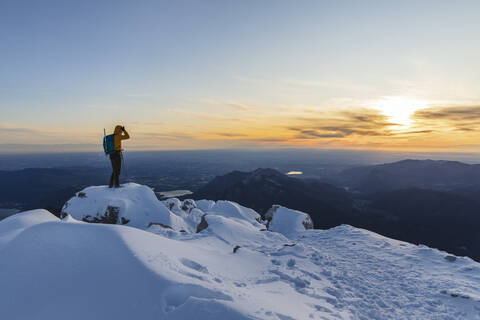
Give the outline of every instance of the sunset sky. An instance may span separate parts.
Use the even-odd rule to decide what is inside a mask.
[[[116,123],[124,124],[133,138],[124,146],[131,150],[292,147],[440,151],[480,151],[480,1],[336,1],[227,1],[48,1],[5,0],[0,3],[0,152],[33,150],[48,151],[58,144],[66,151],[98,150],[105,128],[111,132]]]

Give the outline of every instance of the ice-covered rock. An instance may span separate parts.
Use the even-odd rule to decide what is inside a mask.
[[[185,212],[190,212],[194,209],[197,208],[195,201],[192,199],[186,199],[182,201],[181,210]]]
[[[99,186],[89,187],[77,193],[76,196],[67,201],[62,209],[62,212],[70,215],[76,219],[88,222],[97,222],[115,224],[123,224],[144,229],[153,223],[156,223],[168,226],[175,230],[180,230],[186,228],[184,220],[180,217],[169,210],[162,202],[158,200],[151,188],[146,186],[133,183],[128,183],[119,188],[109,188],[106,186]]]
[[[181,201],[177,198],[170,198],[162,201],[170,211],[180,212],[181,211],[180,206],[181,208]]]
[[[197,200],[196,203],[197,208],[198,208],[204,212],[206,212],[210,211],[211,208],[215,205],[215,201],[211,200]]]
[[[162,202],[168,209],[174,213],[183,217],[187,217],[190,212],[194,209],[197,208],[195,201],[191,199],[187,199],[182,201],[177,198],[170,198],[168,199],[162,201]]]
[[[267,245],[274,245],[280,243],[282,244],[290,242],[280,234],[268,232],[262,232],[258,226],[244,220],[228,218],[220,215],[206,214],[205,218],[207,225],[206,230],[201,232],[212,235],[233,246],[235,245],[250,246],[254,244],[255,247]]]
[[[229,218],[242,219],[254,224],[260,221],[261,217],[255,210],[242,206],[234,202],[221,200],[215,203],[207,212],[212,214],[217,215],[223,216]]]
[[[279,205],[275,205],[270,208],[265,215],[265,219],[269,221],[268,224],[268,230],[278,232],[288,236],[292,234],[310,229],[313,229],[313,222],[308,214],[300,211],[289,209]]]

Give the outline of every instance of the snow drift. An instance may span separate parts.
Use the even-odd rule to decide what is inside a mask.
[[[254,319],[480,319],[480,265],[468,258],[455,257],[434,249],[392,240],[364,230],[343,226],[327,230],[306,230],[309,215],[282,207],[272,208],[268,229],[255,211],[227,201],[200,201],[171,199],[160,202],[148,187],[128,183],[124,188],[112,190],[105,187],[90,187],[76,194],[64,207],[65,218],[61,220],[42,209],[20,213],[0,222],[0,307],[2,319]],[[87,223],[79,220],[114,223]],[[204,228],[197,233],[200,223]]]

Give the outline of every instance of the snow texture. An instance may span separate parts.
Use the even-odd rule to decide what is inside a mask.
[[[113,190],[103,187],[91,187],[84,190],[66,204],[63,211],[68,214],[62,221],[44,210],[34,210],[17,214],[0,222],[0,307],[2,319],[178,319],[232,319],[236,320],[255,319],[289,320],[324,319],[480,319],[480,264],[468,258],[453,256],[438,250],[389,239],[368,231],[345,225],[328,230],[302,230],[305,215],[293,210],[277,208],[270,225],[282,233],[267,231],[255,211],[227,201],[181,201],[176,199],[159,202],[148,187],[128,183],[124,188]],[[109,206],[120,208],[117,215],[130,220],[126,225],[81,222],[87,216],[100,218]],[[196,228],[202,217],[208,224],[207,228],[197,234]]]
[[[313,229],[313,222],[308,214],[300,211],[289,209],[279,205],[274,205],[266,214],[266,218],[270,221],[267,228],[271,231],[278,232],[287,235],[294,234],[298,232],[302,231],[306,229]]]

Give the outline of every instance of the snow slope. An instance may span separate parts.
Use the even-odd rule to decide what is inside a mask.
[[[59,219],[46,210],[38,209],[19,213],[13,216],[8,217],[1,222],[0,227],[0,249],[5,245],[17,235],[25,229],[37,224],[45,222],[54,221],[58,221]]]
[[[102,211],[106,206],[115,205],[124,209],[119,213],[130,219],[135,226],[85,223],[68,216],[61,221],[43,209],[18,214],[0,222],[0,313],[2,319],[273,319],[281,320],[302,319],[480,319],[480,264],[468,258],[453,257],[444,252],[389,239],[371,232],[344,225],[328,230],[301,230],[298,223],[289,228],[285,220],[301,222],[306,217],[296,211],[282,208],[281,233],[265,231],[265,226],[257,221],[254,211],[229,202],[190,201],[186,203],[175,200],[161,202],[149,197],[150,189],[135,185],[129,185],[123,189],[113,191],[100,187],[86,188],[86,197],[69,200],[69,213],[79,216],[85,209]],[[150,225],[150,216],[177,225]],[[198,234],[194,228],[203,218],[208,226]]]

